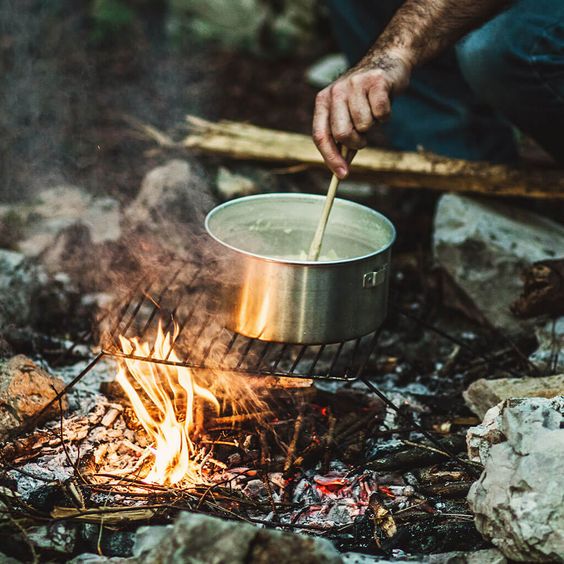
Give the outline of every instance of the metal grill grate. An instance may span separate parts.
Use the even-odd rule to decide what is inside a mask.
[[[214,305],[210,297],[209,284],[202,270],[194,263],[183,263],[168,271],[173,273],[164,284],[157,280],[138,286],[134,294],[124,301],[109,325],[103,339],[103,354],[115,357],[130,358],[149,362],[205,369],[214,369],[246,374],[316,379],[351,380],[358,378],[377,343],[377,334],[372,334],[361,338],[329,345],[297,345],[267,342],[248,338],[219,326],[213,313]],[[146,356],[125,355],[119,344],[119,336],[153,342],[159,325],[166,331],[174,331],[173,349],[180,361],[157,357],[153,350]]]

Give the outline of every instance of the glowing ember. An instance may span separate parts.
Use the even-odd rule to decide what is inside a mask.
[[[191,370],[186,367],[151,363],[139,360],[123,359],[120,364],[117,380],[126,393],[140,422],[153,442],[154,461],[145,481],[160,484],[174,484],[184,480],[191,483],[202,483],[202,459],[198,456],[190,436],[194,429],[194,414],[196,397],[208,403],[219,413],[220,406],[215,396],[208,390],[197,384]],[[124,353],[141,357],[152,356],[159,359],[174,362],[181,362],[172,347],[179,328],[175,325],[173,333],[164,333],[160,323],[154,345],[140,342],[137,338],[129,339],[120,336],[121,347]]]

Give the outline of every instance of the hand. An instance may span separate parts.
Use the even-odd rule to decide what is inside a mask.
[[[348,175],[348,166],[338,149],[336,144],[342,144],[352,149],[361,149],[366,146],[365,134],[375,123],[384,122],[389,118],[391,111],[391,98],[393,94],[405,88],[409,80],[410,66],[401,56],[382,55],[378,56],[372,53],[356,66],[318,94],[316,98],[313,122],[313,139],[327,166],[341,179]]]

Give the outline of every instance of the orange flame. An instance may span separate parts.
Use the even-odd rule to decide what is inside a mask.
[[[218,400],[211,392],[197,383],[190,369],[182,366],[157,364],[139,360],[124,358],[120,362],[117,380],[129,398],[139,421],[153,442],[154,461],[145,481],[160,484],[175,484],[182,481],[197,483],[203,482],[202,467],[203,461],[198,455],[190,437],[194,427],[194,417],[195,401],[197,397],[210,404],[219,413],[220,408]],[[136,338],[130,339],[120,336],[121,347],[125,354],[143,357],[151,357],[174,362],[181,362],[172,348],[179,329],[175,323],[173,333],[164,333],[160,322],[153,348],[146,342],[141,342]]]

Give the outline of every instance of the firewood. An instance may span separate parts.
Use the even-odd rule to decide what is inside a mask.
[[[103,523],[107,525],[121,523],[140,521],[145,521],[151,519],[156,513],[155,509],[144,507],[104,507],[88,509],[79,509],[72,507],[62,507],[56,506],[51,513],[51,516],[56,519],[75,519],[92,523]]]
[[[355,160],[353,174],[398,188],[429,188],[443,191],[466,192],[500,196],[516,196],[546,199],[564,199],[564,175],[562,171],[545,168],[521,168],[442,157],[428,152],[401,152],[372,148],[368,148],[359,152]],[[191,131],[181,144],[187,149],[243,160],[252,160],[303,165],[309,167],[323,167],[323,161],[309,136],[258,127],[245,123],[225,121],[214,123],[189,115],[187,121]]]

